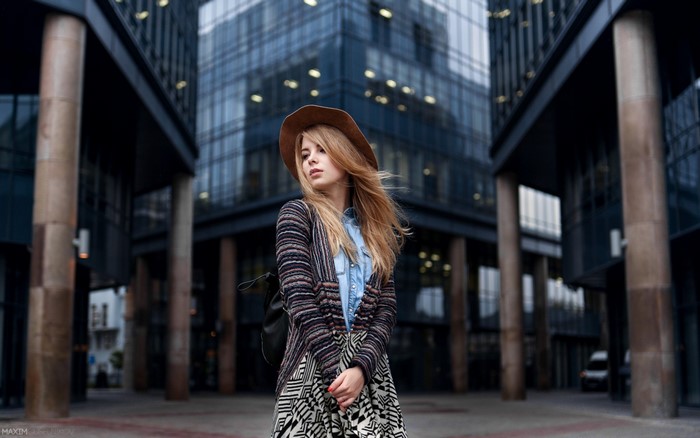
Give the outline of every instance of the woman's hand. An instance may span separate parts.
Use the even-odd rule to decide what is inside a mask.
[[[361,369],[358,367],[352,367],[344,371],[336,378],[328,389],[328,390],[336,399],[341,411],[345,412],[348,407],[357,399],[364,386],[364,378]]]

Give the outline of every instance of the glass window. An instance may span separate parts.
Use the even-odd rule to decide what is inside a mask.
[[[391,47],[391,17],[386,13],[387,9],[381,6],[376,2],[370,1],[369,6],[369,10],[371,21],[371,34],[372,40],[382,46],[389,48]]]
[[[101,319],[102,323],[102,327],[107,327],[108,325],[108,304],[104,303],[102,305]]]
[[[0,95],[0,147],[10,148],[11,144],[11,140],[13,123],[12,124],[14,108],[13,96],[9,95]]]
[[[480,326],[486,328],[495,328],[499,327],[499,305],[500,283],[499,271],[495,268],[484,266],[479,266],[479,277],[478,281],[479,287],[479,310]]]

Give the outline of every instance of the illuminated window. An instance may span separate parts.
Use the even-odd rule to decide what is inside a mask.
[[[376,2],[372,1],[369,5],[369,9],[371,20],[371,31],[372,41],[373,41],[385,47],[391,47],[391,28],[390,28],[392,13],[387,9],[381,6]]]

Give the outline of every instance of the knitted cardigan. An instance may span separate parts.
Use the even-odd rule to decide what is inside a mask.
[[[340,373],[339,360],[347,335],[334,262],[325,228],[310,207],[303,200],[293,200],[286,203],[279,212],[276,233],[276,256],[282,296],[290,317],[290,328],[285,355],[278,377],[277,392],[278,396],[304,355],[309,352],[320,366],[324,384],[330,385]],[[369,383],[378,361],[385,353],[396,319],[396,303],[393,276],[383,285],[375,271],[369,278],[351,330],[367,331],[364,342],[350,363],[348,367],[360,366],[366,383]]]

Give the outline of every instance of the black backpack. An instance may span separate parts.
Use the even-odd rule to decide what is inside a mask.
[[[288,314],[283,304],[277,272],[277,267],[256,278],[242,283],[238,285],[238,291],[244,291],[255,285],[257,281],[263,279],[268,284],[263,303],[263,309],[264,315],[261,330],[261,348],[264,360],[276,369],[280,368],[285,352],[288,332],[289,330],[289,319]]]
[[[263,303],[263,309],[264,315],[261,330],[261,349],[265,361],[279,371],[285,354],[290,321],[287,310],[284,306],[281,294],[277,266],[257,278],[242,283],[238,285],[238,291],[244,291],[250,288],[259,280],[264,279],[267,283],[267,288]],[[304,202],[311,221],[315,219],[307,205]]]

